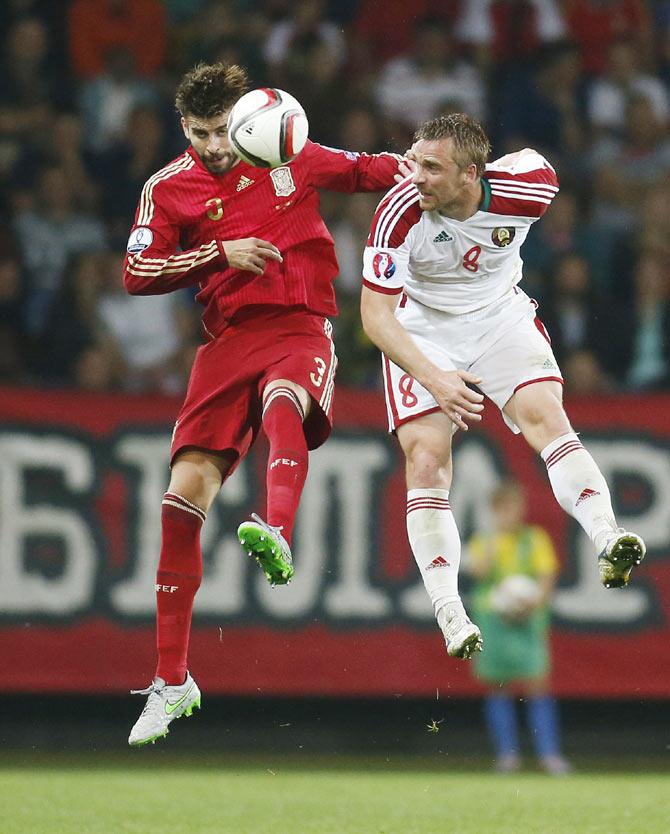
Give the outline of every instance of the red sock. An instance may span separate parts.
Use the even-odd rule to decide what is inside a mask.
[[[193,603],[202,578],[202,561],[200,545],[200,530],[206,516],[205,512],[177,494],[167,492],[164,496],[162,504],[162,544],[156,582],[157,610],[157,638],[158,660],[156,676],[163,678],[168,685],[178,685],[184,682],[187,670],[187,658]]]
[[[308,469],[308,450],[303,428],[303,411],[296,394],[288,387],[278,387],[270,391],[264,399],[263,427],[270,441],[270,449],[267,472],[267,521],[270,525],[281,527],[284,538],[290,544],[297,510]]]

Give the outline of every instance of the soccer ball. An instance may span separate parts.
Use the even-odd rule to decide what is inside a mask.
[[[289,162],[302,151],[308,136],[308,120],[300,103],[290,94],[275,88],[260,88],[246,93],[235,103],[228,117],[228,134],[230,143],[237,154],[253,166],[274,168]]]
[[[507,577],[492,589],[489,598],[492,610],[503,618],[513,619],[524,613],[530,605],[536,604],[540,597],[541,592],[539,584],[529,576],[521,574],[515,574]]]

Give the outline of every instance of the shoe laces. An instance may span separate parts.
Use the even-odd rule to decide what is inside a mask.
[[[443,630],[446,638],[451,639],[465,626],[470,622],[467,618],[460,614],[456,614],[446,621]]]
[[[165,686],[165,682],[154,679],[150,685],[146,688],[137,690],[131,690],[129,694],[144,695],[149,695],[153,693],[157,693],[162,691]]]
[[[612,546],[617,540],[621,536],[627,532],[623,527],[614,527],[604,535],[601,546],[600,548],[596,547],[597,552],[603,557],[607,558]],[[598,543],[598,539],[596,539],[596,546]]]
[[[255,513],[251,513],[251,518],[266,530],[275,534],[283,538],[281,535],[282,526],[273,526],[264,521],[259,515]]]
[[[266,522],[256,513],[252,513],[251,518],[267,531],[277,537],[283,552],[284,557],[290,562],[292,562],[292,560],[289,547],[281,532],[283,528],[282,526],[277,526],[277,527],[270,525]]]
[[[150,715],[161,713],[161,695],[165,687],[165,683],[154,680],[148,688],[137,690],[131,690],[131,694],[140,695],[147,695],[149,696],[140,716],[140,718]]]

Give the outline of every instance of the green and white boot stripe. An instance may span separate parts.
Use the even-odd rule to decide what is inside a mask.
[[[140,746],[151,743],[167,735],[169,731],[169,724],[174,720],[182,716],[191,716],[194,709],[201,707],[201,693],[192,676],[188,674],[184,684],[177,686],[169,686],[160,678],[156,678],[148,688],[141,690],[133,690],[132,694],[148,695],[146,703],[138,720],[133,727],[129,736],[128,743],[132,746]]]

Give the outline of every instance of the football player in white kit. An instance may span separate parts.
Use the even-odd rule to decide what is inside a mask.
[[[457,588],[461,540],[448,502],[452,471],[452,433],[480,420],[484,397],[470,386],[474,385],[499,407],[507,425],[543,457],[556,501],[586,530],[599,556],[600,579],[607,588],[626,586],[632,569],[646,554],[641,537],[617,527],[607,485],[597,465],[572,428],[562,404],[562,377],[534,303],[518,286],[522,276],[520,249],[531,225],[544,214],[559,188],[554,168],[536,151],[526,148],[487,164],[490,143],[480,123],[462,113],[436,118],[419,127],[409,157],[414,162],[414,173],[391,189],[377,207],[364,255],[361,313],[365,332],[382,352],[389,428],[396,433],[406,458],[407,496],[407,526],[410,543],[451,656],[467,658],[482,647],[480,629],[467,618]]]

